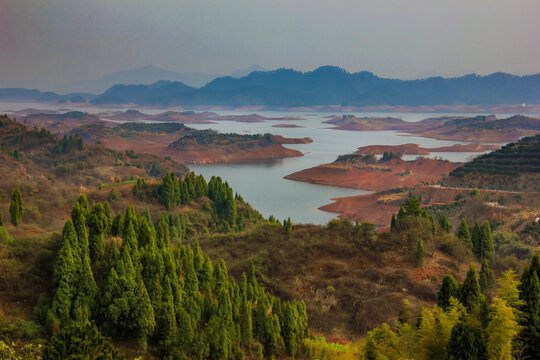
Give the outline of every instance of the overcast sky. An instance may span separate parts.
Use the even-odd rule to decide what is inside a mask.
[[[80,79],[92,79],[115,71],[150,65],[178,71],[228,74],[235,69],[257,64],[270,69],[285,67],[307,71],[326,64],[340,66],[352,72],[368,70],[380,76],[406,79],[436,74],[451,75],[473,72],[484,74],[500,71],[521,74],[540,72],[540,0],[286,0],[194,0],[190,1],[132,0],[0,0],[0,87],[23,86],[40,88]]]

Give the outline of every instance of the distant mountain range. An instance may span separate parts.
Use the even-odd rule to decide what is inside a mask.
[[[183,82],[167,80],[162,80],[149,84],[119,84],[113,86],[98,96],[82,93],[72,93],[67,95],[16,88],[0,89],[0,99],[23,99],[41,101],[63,101],[80,102],[84,100],[97,104],[120,104],[200,106],[210,105],[241,106],[291,107],[336,105],[347,106],[406,106],[463,105],[540,104],[540,74],[519,76],[503,73],[495,73],[484,77],[474,74],[453,78],[434,77],[416,80],[404,80],[381,78],[368,71],[351,73],[337,67],[325,66],[309,72],[302,72],[290,69],[280,69],[272,71],[263,71],[259,66],[255,65],[250,68],[232,73],[239,76],[244,72],[255,70],[248,75],[237,78],[233,76],[218,77],[201,87],[190,86]]]
[[[229,76],[217,78],[200,88],[192,88],[177,82],[163,81],[150,85],[116,85],[91,101],[97,104],[132,103],[151,105],[185,105],[272,106],[291,107],[325,105],[360,106],[377,106],[381,105],[398,106],[503,104],[540,103],[540,74],[523,76],[518,76],[502,73],[496,73],[486,76],[472,74],[456,78],[435,77],[417,80],[402,80],[381,78],[370,72],[350,73],[338,67],[324,66],[310,72],[302,72],[289,69],[261,72],[253,72],[249,75],[238,79]]]

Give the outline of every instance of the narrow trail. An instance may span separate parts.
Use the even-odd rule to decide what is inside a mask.
[[[450,190],[463,190],[468,191],[477,190],[485,192],[503,193],[516,194],[521,194],[524,192],[518,191],[501,190],[493,189],[473,188],[457,187],[453,187],[438,185],[424,185],[421,187],[426,188],[449,189]]]

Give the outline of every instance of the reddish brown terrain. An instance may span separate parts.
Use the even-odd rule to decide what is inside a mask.
[[[418,136],[447,140],[478,142],[494,142],[502,143],[516,141],[522,137],[536,135],[540,130],[540,118],[517,115],[504,119],[498,119],[495,115],[470,117],[456,116],[448,116],[427,119],[417,122],[408,122],[395,118],[358,118],[353,115],[333,116],[322,123],[335,125],[331,129],[367,131],[398,130]]]
[[[346,166],[334,163],[321,165],[294,173],[286,176],[285,178],[290,180],[301,181],[317,184],[344,187],[374,191],[382,191],[397,187],[409,187],[428,182],[436,181],[457,167],[460,164],[447,161],[428,159],[423,159],[412,161],[406,161],[396,158],[385,162],[381,162],[360,167]]]
[[[455,144],[451,146],[432,148],[424,148],[419,146],[418,144],[408,143],[409,144],[397,145],[374,145],[361,147],[355,152],[359,154],[370,154],[375,155],[382,154],[385,152],[392,152],[396,154],[399,153],[405,155],[428,155],[432,152],[480,152],[496,150],[502,146],[496,145],[474,144],[461,145],[463,144]]]

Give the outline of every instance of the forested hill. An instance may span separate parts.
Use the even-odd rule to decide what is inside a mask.
[[[310,72],[302,72],[291,69],[282,69],[264,72],[254,72],[242,78],[222,77],[215,79],[201,88],[192,88],[179,82],[160,81],[150,85],[116,85],[91,102],[98,104],[129,103],[160,105],[229,105],[233,106],[254,105],[294,107],[299,106],[334,105],[360,106],[375,105],[404,105],[408,106],[429,105],[457,105],[538,103],[540,99],[540,74],[523,76],[516,76],[504,73],[496,73],[486,76],[473,74],[457,78],[434,77],[425,79],[411,80],[388,79],[379,77],[369,72],[350,73],[338,67],[324,66]]]
[[[529,190],[540,191],[540,133],[535,136],[526,137],[515,143],[510,143],[498,150],[478,157],[472,161],[467,163],[462,166],[457,168],[450,173],[448,181],[450,184],[455,185],[484,188],[491,188],[511,190]]]

